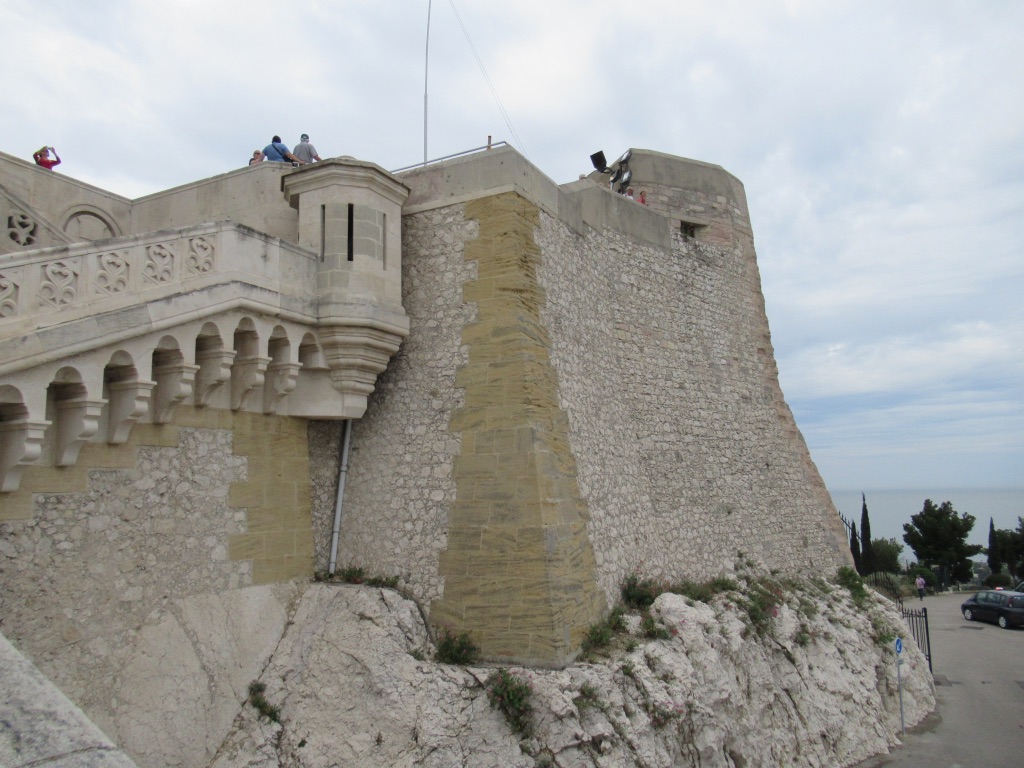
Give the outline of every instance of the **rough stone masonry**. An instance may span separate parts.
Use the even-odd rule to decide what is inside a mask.
[[[401,579],[402,588],[423,606],[433,627],[471,633],[490,659],[559,668],[573,661],[587,627],[602,617],[626,574],[699,580],[733,572],[745,556],[785,573],[830,573],[849,560],[843,528],[779,388],[743,185],[720,167],[639,149],[631,153],[632,186],[648,191],[646,207],[613,192],[602,174],[559,187],[507,147],[392,175],[370,163],[342,157],[299,170],[266,163],[132,201],[0,154],[0,212],[11,237],[0,241],[0,467],[14,489],[0,494],[0,631],[120,746],[153,764],[203,765],[216,752],[251,682],[266,664],[308,576],[326,568],[337,487],[341,419],[352,418],[352,447],[341,521],[339,564]],[[101,224],[95,241],[83,239],[82,216]],[[338,329],[352,317],[360,332],[355,342]],[[370,381],[402,340],[367,401]]]

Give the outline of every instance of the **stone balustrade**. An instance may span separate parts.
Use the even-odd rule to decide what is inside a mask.
[[[56,466],[73,466],[84,442],[124,443],[134,422],[168,423],[177,404],[323,419],[361,417],[376,378],[409,330],[401,307],[384,312],[365,299],[345,317],[320,318],[317,284],[322,259],[307,249],[233,223],[207,223],[189,227],[6,255],[0,265],[0,492],[17,490],[24,467],[36,462]]]

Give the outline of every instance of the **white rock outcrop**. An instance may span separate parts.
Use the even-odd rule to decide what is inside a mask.
[[[494,669],[444,665],[422,660],[433,651],[417,605],[389,589],[317,584],[306,590],[284,638],[261,677],[269,704],[279,709],[281,722],[271,722],[246,705],[210,768],[452,767],[610,766],[849,766],[898,743],[900,718],[894,638],[908,633],[893,604],[870,592],[858,607],[845,588],[820,581],[787,581],[784,588],[766,592],[762,585],[778,583],[752,578],[704,603],[666,592],[656,599],[645,622],[632,615],[599,658],[560,670],[509,669],[532,686],[529,734],[514,734],[500,711],[491,708],[485,686]],[[905,724],[914,725],[935,707],[934,690],[926,660],[911,639],[906,639],[902,672]]]

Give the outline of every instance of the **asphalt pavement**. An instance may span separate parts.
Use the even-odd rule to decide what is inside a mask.
[[[936,684],[937,708],[921,724],[907,731],[902,744],[886,755],[880,755],[858,764],[853,768],[1024,768],[1024,628],[1004,630],[993,624],[966,621],[960,613],[960,605],[971,593],[950,593],[924,598],[929,616],[933,674]],[[913,598],[905,604],[916,609],[923,603]]]

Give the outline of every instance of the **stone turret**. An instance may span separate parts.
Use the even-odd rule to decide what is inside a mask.
[[[409,189],[374,164],[347,159],[315,163],[283,178],[283,188],[292,207],[298,209],[298,243],[318,255],[316,295],[319,336],[335,389],[356,400],[351,407],[347,403],[342,415],[359,417],[365,409],[365,397],[373,390],[375,380],[408,332],[408,320],[401,305],[401,210]]]

